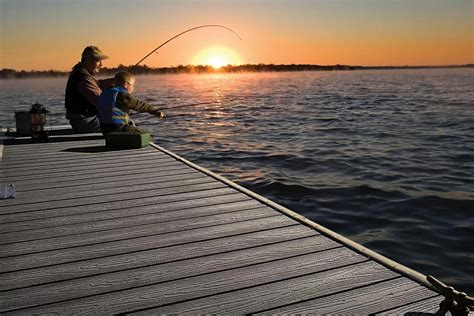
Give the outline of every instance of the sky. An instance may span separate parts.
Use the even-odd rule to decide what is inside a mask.
[[[161,48],[142,63],[152,67],[163,67],[192,64],[276,64],[307,64],[330,65],[339,64],[368,66],[433,65],[456,65],[474,63],[474,0],[224,0],[0,0],[0,68],[10,68],[18,70],[69,70],[80,58],[83,48],[89,45],[96,45],[110,58],[104,61],[104,66],[133,65],[159,45],[180,32],[202,24],[221,24],[240,34],[241,40],[230,32],[220,28],[206,28],[187,33]]]

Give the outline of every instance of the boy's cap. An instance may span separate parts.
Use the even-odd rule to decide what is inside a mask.
[[[104,55],[100,49],[98,47],[94,46],[89,46],[85,48],[82,54],[82,58],[84,59],[85,58],[92,57],[96,59],[103,60],[109,58],[108,56]]]

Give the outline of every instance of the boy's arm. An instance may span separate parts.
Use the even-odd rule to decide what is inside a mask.
[[[119,92],[117,96],[116,102],[119,107],[128,112],[129,109],[131,109],[138,112],[147,112],[151,114],[155,114],[155,115],[160,111],[158,111],[150,104],[144,101],[139,100],[134,98],[130,93],[123,92]]]

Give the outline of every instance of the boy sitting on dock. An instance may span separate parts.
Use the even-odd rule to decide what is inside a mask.
[[[134,98],[131,94],[134,90],[135,79],[131,73],[127,72],[119,72],[114,76],[115,87],[107,89],[101,93],[99,100],[99,118],[101,130],[104,135],[113,132],[119,132],[144,133],[144,131],[130,124],[129,113],[130,110],[134,110],[138,112],[147,112],[161,118],[165,117],[164,113],[158,110],[148,103]]]

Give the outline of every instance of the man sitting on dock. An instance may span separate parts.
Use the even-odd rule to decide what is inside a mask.
[[[88,46],[83,51],[81,61],[74,66],[69,76],[66,89],[65,97],[66,117],[69,121],[75,133],[89,133],[100,132],[100,124],[97,116],[98,112],[99,97],[103,89],[113,86],[114,78],[99,80],[94,79],[94,75],[98,73],[102,64],[102,60],[109,58],[102,53],[100,49],[94,46]]]
[[[115,75],[115,88],[110,88],[102,92],[99,99],[99,118],[101,131],[104,135],[113,132],[122,132],[143,133],[144,131],[130,124],[129,111],[132,110],[139,112],[147,112],[161,118],[165,117],[164,113],[158,110],[152,105],[146,102],[134,98],[131,94],[134,90],[135,78],[128,72],[120,72]]]

